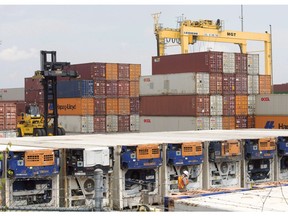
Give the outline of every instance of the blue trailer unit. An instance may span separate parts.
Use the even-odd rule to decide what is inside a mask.
[[[278,156],[282,157],[283,156],[288,156],[288,137],[278,137],[277,142],[277,150]]]
[[[10,178],[22,178],[45,177],[52,176],[59,173],[59,150],[42,149],[38,150],[14,151],[9,151],[7,159],[7,176]]]
[[[242,155],[241,154],[241,147],[240,143],[236,140],[229,140],[227,141],[213,141],[209,143],[208,153],[209,155],[209,161],[212,162],[228,162],[237,161],[241,160]]]
[[[76,98],[89,97],[93,97],[94,95],[94,81],[92,80],[61,80],[63,81],[59,81],[57,85],[57,97],[60,98]]]
[[[271,159],[273,158],[276,151],[276,147],[275,140],[273,139],[268,139],[270,138],[266,139],[249,139],[245,140],[244,150],[245,158],[246,159],[248,160],[253,159]]]

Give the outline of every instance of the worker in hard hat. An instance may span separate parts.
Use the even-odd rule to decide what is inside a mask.
[[[186,170],[184,170],[182,175],[178,177],[178,188],[180,192],[184,192],[187,191],[186,186],[188,185],[189,181],[189,172]]]

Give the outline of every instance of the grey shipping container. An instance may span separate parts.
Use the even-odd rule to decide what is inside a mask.
[[[235,73],[235,54],[233,53],[224,52],[223,55],[223,73]]]
[[[259,54],[248,54],[247,57],[247,70],[249,75],[258,75],[259,73]]]
[[[60,98],[76,98],[89,97],[93,97],[94,95],[94,84],[93,80],[63,80],[57,82],[57,97]]]
[[[117,132],[118,130],[118,116],[116,115],[107,115],[106,118],[106,132]]]
[[[171,55],[152,57],[152,75],[161,74],[167,74],[191,72],[195,72],[222,73],[223,71],[223,56],[222,52],[208,51],[210,52],[205,52],[191,53],[183,54]]]
[[[208,129],[213,130],[222,130],[222,116],[211,116],[210,119],[210,128]]]
[[[130,115],[130,130],[131,132],[135,132],[140,130],[140,116],[136,114],[132,115]]]
[[[0,89],[0,101],[24,101],[25,99],[25,92],[24,88],[9,88],[7,89]]]
[[[256,104],[255,115],[257,116],[261,115],[266,116],[284,116],[288,115],[288,108],[287,110],[288,104],[288,95],[286,94],[263,94],[259,95],[256,95]]]
[[[257,75],[248,75],[248,94],[259,94],[259,76]]]
[[[219,115],[223,115],[223,96],[221,95],[211,95],[210,98],[210,115],[215,115],[215,116]]]
[[[248,95],[248,115],[253,115],[255,114],[256,102],[256,98],[255,100],[256,96],[254,95]]]
[[[144,96],[140,97],[140,115],[151,116],[210,116],[210,95],[173,95],[164,96]]]
[[[87,116],[63,115],[59,115],[58,120],[58,121],[64,128],[66,132],[75,133],[93,133],[94,131],[94,116]]]

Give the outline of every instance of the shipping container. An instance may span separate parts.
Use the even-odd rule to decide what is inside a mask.
[[[106,113],[106,98],[95,98],[95,102],[94,107],[95,109],[94,114],[97,115],[105,115]]]
[[[139,81],[130,81],[130,97],[139,97],[140,91]]]
[[[24,101],[25,99],[25,89],[23,88],[9,88],[7,89],[0,89],[0,101]]]
[[[57,105],[58,114],[61,115],[75,115],[79,116],[84,115],[94,115],[94,98],[58,98],[57,101],[58,104]]]
[[[247,128],[255,128],[255,116],[249,115],[247,119]]]
[[[222,116],[211,116],[210,119],[210,125],[209,129],[212,130],[222,130]]]
[[[208,51],[210,52],[203,52],[193,53],[181,54],[171,55],[152,57],[152,75],[160,74],[164,74],[194,72],[223,73],[223,56],[222,52]]]
[[[139,105],[140,107],[139,97],[131,97],[130,100],[130,114],[138,114],[139,116]]]
[[[141,64],[130,64],[129,71],[130,69],[130,81],[139,81],[141,74]]]
[[[211,95],[210,98],[210,115],[223,115],[223,96],[221,95]]]
[[[17,137],[17,133],[16,130],[0,130],[0,138],[15,138]],[[0,200],[0,205],[1,203],[1,198]]]
[[[44,103],[44,90],[31,89],[29,90],[25,90],[25,102],[28,103],[35,103],[39,104]]]
[[[129,132],[130,130],[130,115],[121,115],[123,116],[118,116],[118,132]]]
[[[116,98],[106,98],[106,115],[117,115],[118,113],[118,99]]]
[[[106,83],[106,96],[109,97],[117,97],[118,95],[118,82],[116,81],[107,80]]]
[[[256,115],[255,118],[255,128],[275,129],[288,129],[288,115],[284,115],[280,116],[281,115],[276,116],[270,115],[264,116],[260,116]]]
[[[259,76],[257,75],[248,75],[248,94],[255,94],[253,95],[259,94]]]
[[[222,102],[223,100],[223,115],[226,116],[234,116],[235,114],[235,95],[223,95]]]
[[[208,95],[170,95],[168,96],[146,96],[140,97],[140,115],[151,116],[210,116],[210,96]]]
[[[235,73],[239,73],[248,75],[247,74],[247,54],[243,53],[235,53]]]
[[[270,94],[271,92],[271,76],[269,75],[259,75],[259,93],[262,94]]]
[[[130,115],[130,98],[118,98],[118,114],[121,115]]]
[[[223,82],[222,80],[223,88],[223,94],[235,94],[235,74],[223,74]]]
[[[118,130],[118,116],[116,115],[107,115],[106,118],[106,132],[117,132]]]
[[[106,63],[106,80],[118,80],[118,64],[116,63]]]
[[[235,73],[235,54],[233,53],[223,52],[223,73]]]
[[[120,64],[116,65],[118,66],[118,80],[125,80],[129,81],[130,79],[130,65],[128,64]]]
[[[209,130],[210,128],[210,118],[205,116],[206,117],[198,117],[194,118],[196,119],[196,130]]]
[[[256,102],[256,96],[254,95],[248,95],[248,115],[253,115],[255,114]]]
[[[12,102],[0,102],[0,131],[13,130],[15,130],[17,126],[17,119],[16,108],[16,104]]]
[[[210,91],[209,86],[209,73],[196,73],[196,94],[209,94]],[[185,82],[180,80],[180,83],[183,82],[181,83]]]
[[[130,130],[131,132],[135,132],[138,131],[139,133],[140,127],[140,116],[136,114],[132,114],[134,115],[130,115]]]
[[[118,91],[118,97],[129,97],[130,95],[130,82],[128,81],[123,80],[119,80],[118,83],[118,88],[117,93]]]
[[[248,124],[248,120],[247,116],[241,115],[236,115],[235,118],[235,127],[236,129],[240,129],[247,128]]]
[[[95,80],[94,83],[94,94],[95,96],[99,96],[103,97],[106,96],[106,81],[104,80]]]
[[[71,65],[68,67],[70,70],[74,70],[77,71],[80,76],[81,79],[86,79],[101,80],[105,80],[106,74],[106,63],[102,63],[90,62],[92,63],[75,64]],[[65,81],[68,78],[64,78]],[[63,79],[62,77],[61,79]]]
[[[273,93],[276,94],[287,94],[288,92],[288,83],[283,83],[285,84],[274,84],[273,87]]]
[[[240,73],[235,75],[235,91],[236,95],[243,95],[248,94],[248,76],[249,75]]]
[[[247,57],[247,71],[249,75],[258,75],[259,73],[259,54],[248,54]]]
[[[25,78],[25,83],[24,85],[25,91],[30,90],[43,90],[43,86],[41,82],[41,79],[33,79],[32,77],[29,77]]]
[[[60,98],[74,98],[89,97],[93,97],[94,95],[94,84],[93,80],[76,80],[70,79],[72,80],[68,80],[58,81],[57,84],[57,97]]]
[[[222,85],[223,81],[222,78],[223,80],[223,74],[221,73],[210,73],[209,76],[209,82],[210,94],[217,94],[221,95],[223,92],[222,88],[223,89]]]
[[[266,115],[277,116],[283,116],[288,115],[288,108],[287,110],[288,104],[288,95],[284,94],[259,94],[261,95],[256,95],[256,104],[255,115],[260,116],[258,115],[268,116]]]
[[[59,124],[62,125],[66,132],[73,133],[93,133],[94,131],[94,116],[90,115],[84,116],[71,115],[67,115],[63,116],[64,115],[59,115],[58,120]]]
[[[235,115],[248,115],[248,96],[244,95],[236,95],[235,100]]]
[[[223,130],[231,130],[235,129],[235,116],[223,116],[222,119],[222,126]]]
[[[106,116],[94,116],[94,132],[97,133],[105,133],[106,131]]]

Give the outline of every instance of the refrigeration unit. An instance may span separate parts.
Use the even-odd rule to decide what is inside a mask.
[[[165,159],[166,163],[166,167],[163,166],[164,180],[165,184],[163,184],[164,188],[164,196],[170,193],[179,192],[178,185],[178,176],[182,175],[184,170],[189,171],[189,182],[186,188],[187,190],[200,189],[202,188],[202,168],[204,152],[203,151],[203,142],[185,142],[183,143],[172,143],[165,145],[166,151],[166,157]]]
[[[160,168],[162,164],[162,153],[161,151],[162,147],[158,144],[146,144],[148,145],[118,146],[115,152],[114,180],[113,195],[113,203],[114,209],[121,210],[127,208],[132,208],[136,207],[140,204],[146,204],[150,205],[160,203],[161,201],[160,180]]]
[[[284,180],[288,180],[288,137],[284,137],[282,136],[277,138],[277,153],[275,161],[275,181]]]
[[[69,149],[65,149],[65,155],[67,163],[66,168],[66,172],[67,180],[64,184],[65,192],[63,195],[64,197],[66,193],[65,203],[64,207],[75,208],[83,207],[88,208],[93,208],[95,205],[95,188],[101,189],[103,193],[102,206],[105,208],[110,208],[112,204],[111,203],[111,179],[113,168],[113,148],[109,147],[93,147],[95,148],[83,149],[85,148]],[[103,185],[96,185],[95,176],[95,172],[96,168],[102,170]]]
[[[248,139],[244,140],[244,156],[245,160],[243,160],[243,182],[242,187],[248,188],[252,186],[256,183],[274,181],[274,157],[276,153],[276,142],[275,138],[263,138],[259,139]]]
[[[241,151],[241,142],[237,140],[226,140],[222,141],[215,141],[205,142],[204,145],[205,157],[204,155],[203,184],[203,189],[218,188],[241,187],[241,160],[242,156]]]

